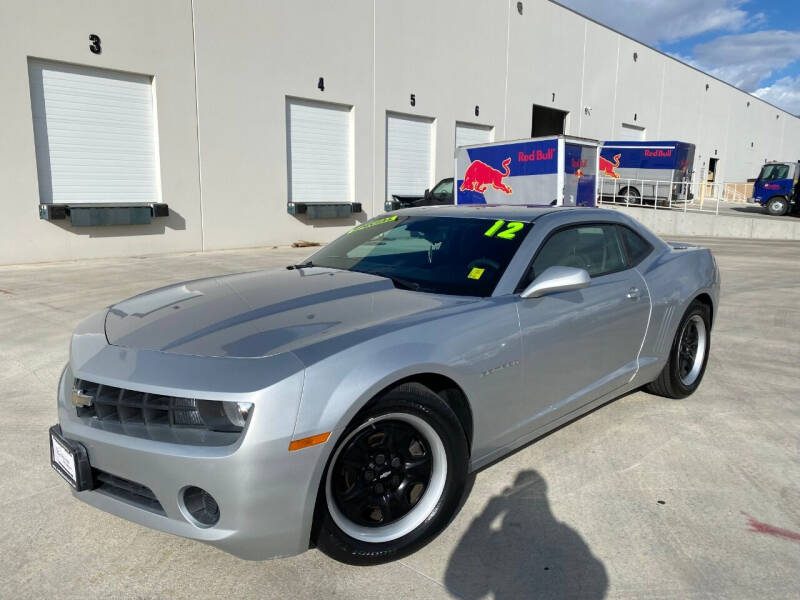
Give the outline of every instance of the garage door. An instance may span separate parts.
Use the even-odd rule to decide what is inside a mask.
[[[622,123],[618,131],[616,139],[622,141],[645,141],[645,128],[629,124]]]
[[[455,147],[474,145],[489,143],[493,141],[493,128],[488,126],[457,122],[455,133]]]
[[[40,197],[42,203],[116,203],[159,202],[159,190],[155,123],[151,77],[92,68],[36,61],[29,61],[29,74]]]
[[[298,99],[288,99],[289,195],[290,201],[297,203],[340,203],[353,201],[353,185],[354,175],[352,106],[316,102]]]
[[[387,114],[387,200],[391,199],[392,194],[405,195],[422,195],[425,189],[430,188],[433,182],[433,157],[434,129],[433,120],[405,115]]]

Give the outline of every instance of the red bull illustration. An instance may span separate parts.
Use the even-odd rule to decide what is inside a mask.
[[[605,158],[599,155],[599,171],[613,178],[619,178],[619,175],[616,173],[616,169],[620,167],[620,160],[621,154],[617,154],[613,156],[614,161],[613,163]]]
[[[510,175],[509,165],[511,160],[510,156],[501,162],[505,172],[497,170],[480,160],[474,160],[469,166],[466,171],[462,185],[460,187],[460,191],[475,191],[479,193],[484,193],[490,184],[494,189],[502,191],[507,194],[513,194],[513,189],[501,181]]]

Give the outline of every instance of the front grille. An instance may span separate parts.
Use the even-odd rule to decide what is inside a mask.
[[[121,500],[159,514],[165,514],[162,506],[154,494],[148,487],[95,468],[93,472],[94,479],[97,484],[95,490],[100,491]]]
[[[119,433],[161,441],[202,445],[225,445],[233,443],[240,437],[243,427],[233,425],[225,416],[222,401],[204,400],[155,394],[100,384],[86,380],[74,379],[73,398],[77,395],[76,415],[92,426]]]

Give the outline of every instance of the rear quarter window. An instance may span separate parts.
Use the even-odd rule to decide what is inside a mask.
[[[637,233],[627,227],[619,226],[620,236],[627,251],[629,266],[633,267],[637,265],[649,255],[653,249],[652,245]]]

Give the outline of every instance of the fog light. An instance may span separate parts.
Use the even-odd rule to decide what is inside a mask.
[[[220,517],[220,510],[218,505],[214,498],[206,491],[196,486],[189,486],[183,490],[183,504],[187,512],[202,526],[212,526],[216,524]]]

